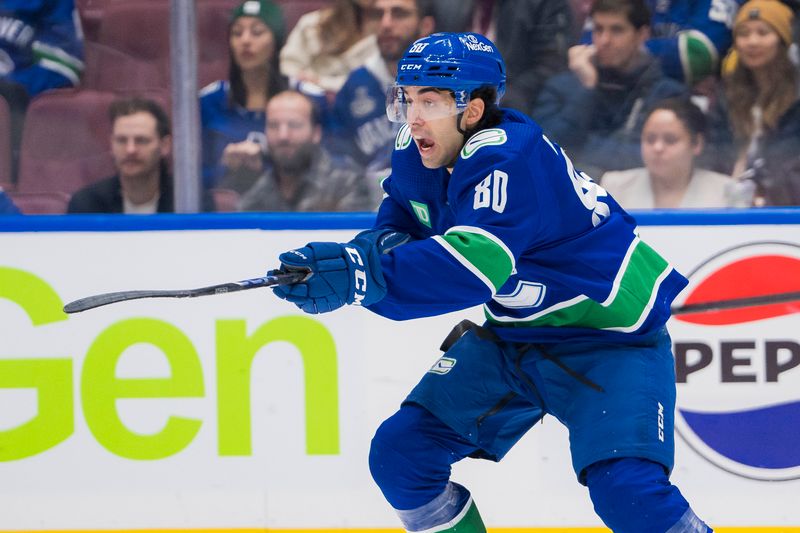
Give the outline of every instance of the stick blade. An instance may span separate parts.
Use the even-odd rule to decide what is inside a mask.
[[[128,291],[114,292],[95,295],[79,299],[66,304],[63,309],[65,313],[69,314],[81,312],[90,309],[123,301],[145,298],[160,297],[179,297],[178,291],[134,290],[136,291]]]

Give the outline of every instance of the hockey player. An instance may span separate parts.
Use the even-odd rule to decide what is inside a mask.
[[[674,454],[673,421],[675,390],[671,343],[665,328],[672,300],[687,281],[637,235],[634,220],[526,116],[497,106],[505,86],[505,64],[491,41],[475,33],[437,33],[413,43],[400,62],[395,86],[389,92],[387,111],[391,120],[404,122],[396,140],[391,176],[382,183],[386,194],[374,226],[347,243],[315,242],[279,255],[283,270],[307,270],[310,274],[300,283],[274,289],[276,294],[310,313],[328,312],[347,304],[361,305],[378,314],[398,320],[436,315],[483,304],[487,321],[482,327],[462,321],[445,340],[445,353],[406,398],[399,410],[380,426],[372,442],[369,462],[373,477],[408,531],[485,532],[485,527],[467,488],[449,480],[452,464],[468,456],[499,461],[520,437],[547,413],[568,427],[575,475],[587,488],[597,514],[616,533],[710,532],[669,479]]]

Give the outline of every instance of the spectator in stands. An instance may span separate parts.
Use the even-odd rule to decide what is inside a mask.
[[[82,34],[74,0],[0,0],[0,91],[0,96],[6,100],[10,108],[12,153],[12,176],[15,176],[24,117],[30,99],[50,89],[78,86],[84,66]]]
[[[433,0],[375,0],[374,7],[367,10],[367,17],[377,24],[377,39],[379,52],[370,57],[365,65],[353,71],[335,98],[333,127],[329,133],[331,147],[338,152],[346,153],[367,169],[367,174],[376,178],[387,176],[395,138],[400,125],[389,122],[385,110],[386,94],[397,73],[397,62],[414,41],[433,32],[435,23],[432,13]],[[377,206],[383,193],[375,179],[371,189]]]
[[[650,13],[643,0],[596,0],[589,13],[593,23],[592,45],[576,45],[569,50],[569,70],[551,77],[545,84],[531,113],[551,139],[565,147],[581,169],[597,177],[605,171],[641,167],[639,141],[645,110],[662,98],[684,95],[688,91],[682,84],[665,76],[658,61],[642,47],[649,36]]]
[[[437,31],[459,32],[470,31],[482,34],[493,40],[506,62],[509,79],[503,101],[504,106],[514,108],[526,113],[531,109],[545,81],[551,76],[567,68],[567,49],[573,44],[572,13],[568,0],[436,0],[434,13],[437,21]]]
[[[248,153],[241,156],[253,158],[243,167],[248,169],[231,178],[224,186],[242,194],[241,211],[365,211],[375,209],[377,204],[371,203],[362,170],[349,159],[337,160],[320,144],[322,133],[319,111],[313,100],[298,91],[289,90],[272,97],[267,106],[267,119],[266,134],[269,148],[264,162]],[[259,173],[253,172],[258,167]]]
[[[365,17],[366,9],[372,5],[374,0],[334,0],[332,5],[303,15],[289,34],[286,44],[280,52],[280,62],[281,72],[288,77],[292,86],[296,88],[300,82],[309,82],[325,90],[331,100],[342,86],[352,70],[364,64],[367,59],[376,52],[377,46],[373,24]]]
[[[708,208],[731,207],[733,203],[733,180],[725,175],[696,167],[696,158],[703,152],[706,129],[706,118],[702,111],[687,98],[669,98],[656,103],[648,114],[643,127],[641,139],[641,153],[645,167],[628,170],[608,172],[602,176],[601,184],[625,209],[676,208]]]
[[[665,74],[692,87],[712,74],[716,76],[719,70],[719,61],[727,52],[731,43],[731,31],[737,10],[744,0],[646,0],[652,13],[651,36],[645,43],[649,51],[660,60]],[[591,42],[592,19],[587,19],[581,41],[585,43]]]
[[[19,210],[8,195],[0,188],[0,215],[5,215],[22,214]]]
[[[169,119],[163,108],[155,101],[135,97],[114,101],[109,108],[109,116],[112,124],[111,151],[117,174],[81,189],[72,196],[67,209],[67,213],[114,213],[139,214],[174,212],[173,179],[168,170],[167,160],[171,152],[171,135]],[[203,198],[203,210],[213,211],[213,202],[207,194]]]
[[[713,110],[715,152],[725,159],[721,166],[739,180],[749,178],[754,187],[754,205],[800,205],[800,104],[800,73],[789,52],[792,36],[793,13],[787,6],[776,0],[752,0],[743,5],[736,18],[734,29],[734,45],[723,66],[723,88],[717,98],[717,107]]]
[[[277,52],[284,35],[283,15],[278,6],[269,0],[247,0],[233,10],[229,30],[230,71],[228,80],[215,81],[200,92],[200,106],[202,129],[202,164],[203,182],[206,188],[214,187],[222,180],[227,172],[238,170],[229,166],[232,162],[223,160],[223,153],[226,146],[248,140],[250,149],[260,151],[265,149],[264,129],[265,125],[264,109],[269,98],[286,87],[286,80],[279,73]]]

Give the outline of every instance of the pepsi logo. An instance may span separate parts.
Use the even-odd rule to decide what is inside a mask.
[[[674,344],[678,394],[675,420],[676,432],[698,453],[715,465],[733,474],[752,479],[774,481],[800,478],[800,245],[778,242],[757,242],[719,252],[688,274],[689,284],[674,303],[679,312],[671,319],[670,330]],[[692,313],[681,310],[700,309]]]

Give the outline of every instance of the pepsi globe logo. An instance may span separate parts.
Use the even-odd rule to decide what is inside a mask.
[[[675,301],[676,312],[670,324],[674,347],[678,393],[675,421],[676,431],[696,452],[715,465],[731,473],[753,479],[774,481],[800,478],[800,298],[795,298],[800,292],[800,246],[790,243],[761,242],[748,244],[720,252],[688,274],[689,285]],[[682,313],[678,310],[683,306],[715,302],[721,308]]]

